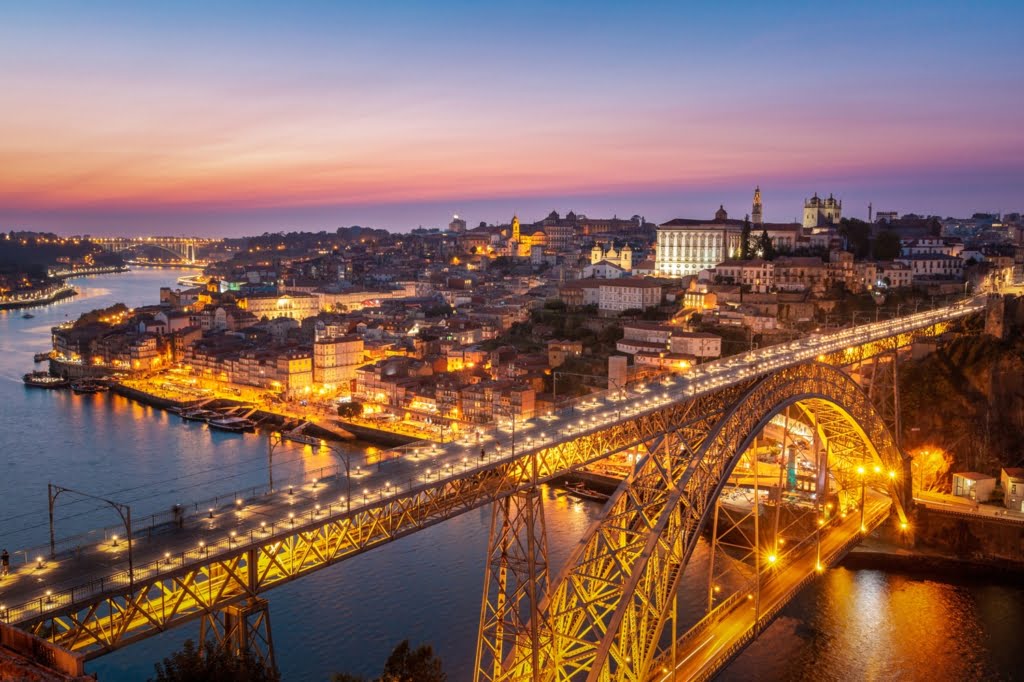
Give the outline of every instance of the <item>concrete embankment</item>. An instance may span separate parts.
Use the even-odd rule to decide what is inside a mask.
[[[892,570],[910,574],[939,577],[975,577],[1020,579],[1024,574],[1024,522],[981,514],[946,512],[918,505],[910,517],[912,535],[908,537],[893,524],[885,526],[867,538],[843,560],[842,565],[852,569]]]
[[[886,549],[878,546],[869,548],[854,548],[839,564],[846,568],[856,570],[869,570],[896,571],[902,573],[940,578],[961,578],[965,577],[980,578],[1002,578],[1020,580],[1024,573],[1024,563],[1013,562],[991,559],[982,560],[962,559],[952,556],[946,556],[896,548]]]
[[[421,439],[391,432],[343,420],[338,420],[338,422],[343,429],[353,434],[359,439],[367,442],[390,447],[405,445],[420,441]]]
[[[140,403],[163,409],[175,408],[179,408],[187,403],[167,398],[164,398],[117,383],[113,383],[111,387],[112,392]]]
[[[159,396],[115,382],[111,387],[112,392],[140,403],[161,409],[183,408],[196,403],[196,400],[183,401]],[[337,425],[309,423],[303,428],[303,433],[317,438],[329,440],[353,440],[355,436]],[[264,410],[256,410],[249,416],[261,426],[279,429],[289,425],[294,426],[300,419],[290,416]],[[235,408],[245,408],[248,404],[228,399],[218,398],[203,403],[205,409],[220,410]]]

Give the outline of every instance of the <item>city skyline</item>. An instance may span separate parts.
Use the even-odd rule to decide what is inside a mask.
[[[1005,2],[962,8],[951,3],[847,8],[738,6],[728,11],[654,3],[640,9],[570,3],[555,8],[530,5],[496,9],[452,2],[423,9],[412,4],[374,8],[308,4],[299,9],[182,3],[169,7],[56,3],[13,8],[0,32],[1,91],[0,227],[78,233],[258,234],[265,231],[318,230],[358,224],[399,231],[444,225],[457,212],[472,224],[572,210],[592,216],[642,214],[656,223],[680,216],[709,218],[720,203],[736,218],[748,212],[753,186],[763,188],[766,220],[790,221],[799,215],[802,200],[815,192],[842,197],[846,216],[867,218],[867,208],[964,216],[976,211],[1020,211],[1024,144],[1016,115],[1024,101],[1020,81],[1024,60],[1008,40],[1024,11]]]

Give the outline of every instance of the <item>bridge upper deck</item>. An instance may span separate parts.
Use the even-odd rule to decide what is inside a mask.
[[[243,502],[242,510],[218,509],[213,524],[201,513],[187,519],[186,527],[136,541],[134,575],[125,572],[124,539],[118,547],[105,540],[36,567],[34,562],[18,566],[0,592],[0,619],[26,626],[49,624],[50,631],[63,629],[67,637],[54,637],[70,648],[91,648],[97,654],[226,604],[512,493],[529,483],[528,461],[535,452],[545,453],[539,480],[551,480],[573,468],[650,439],[658,429],[685,415],[678,406],[714,394],[732,395],[762,375],[826,356],[840,358],[850,349],[905,336],[981,310],[985,302],[968,300],[943,308],[762,349],[700,365],[686,376],[588,397],[571,408],[520,423],[507,420],[481,435],[481,440],[395,449],[377,467],[350,479],[339,475],[326,482],[309,483],[292,491],[282,490]],[[85,620],[99,618],[97,606],[106,603],[103,627],[85,627]],[[160,596],[159,610],[152,601]]]

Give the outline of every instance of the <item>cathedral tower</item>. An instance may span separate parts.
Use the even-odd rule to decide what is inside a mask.
[[[751,221],[753,226],[759,226],[763,224],[763,210],[761,194],[759,186],[757,186],[754,193],[752,214],[751,215]]]

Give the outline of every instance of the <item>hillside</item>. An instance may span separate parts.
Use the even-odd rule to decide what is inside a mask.
[[[954,455],[953,471],[973,470],[996,474],[1001,466],[1021,466],[1024,462],[1022,439],[1024,435],[1024,343],[1018,329],[1012,329],[1009,340],[1003,341],[978,333],[959,337],[925,358],[905,363],[900,372],[904,448],[909,451],[924,447],[938,447]]]

